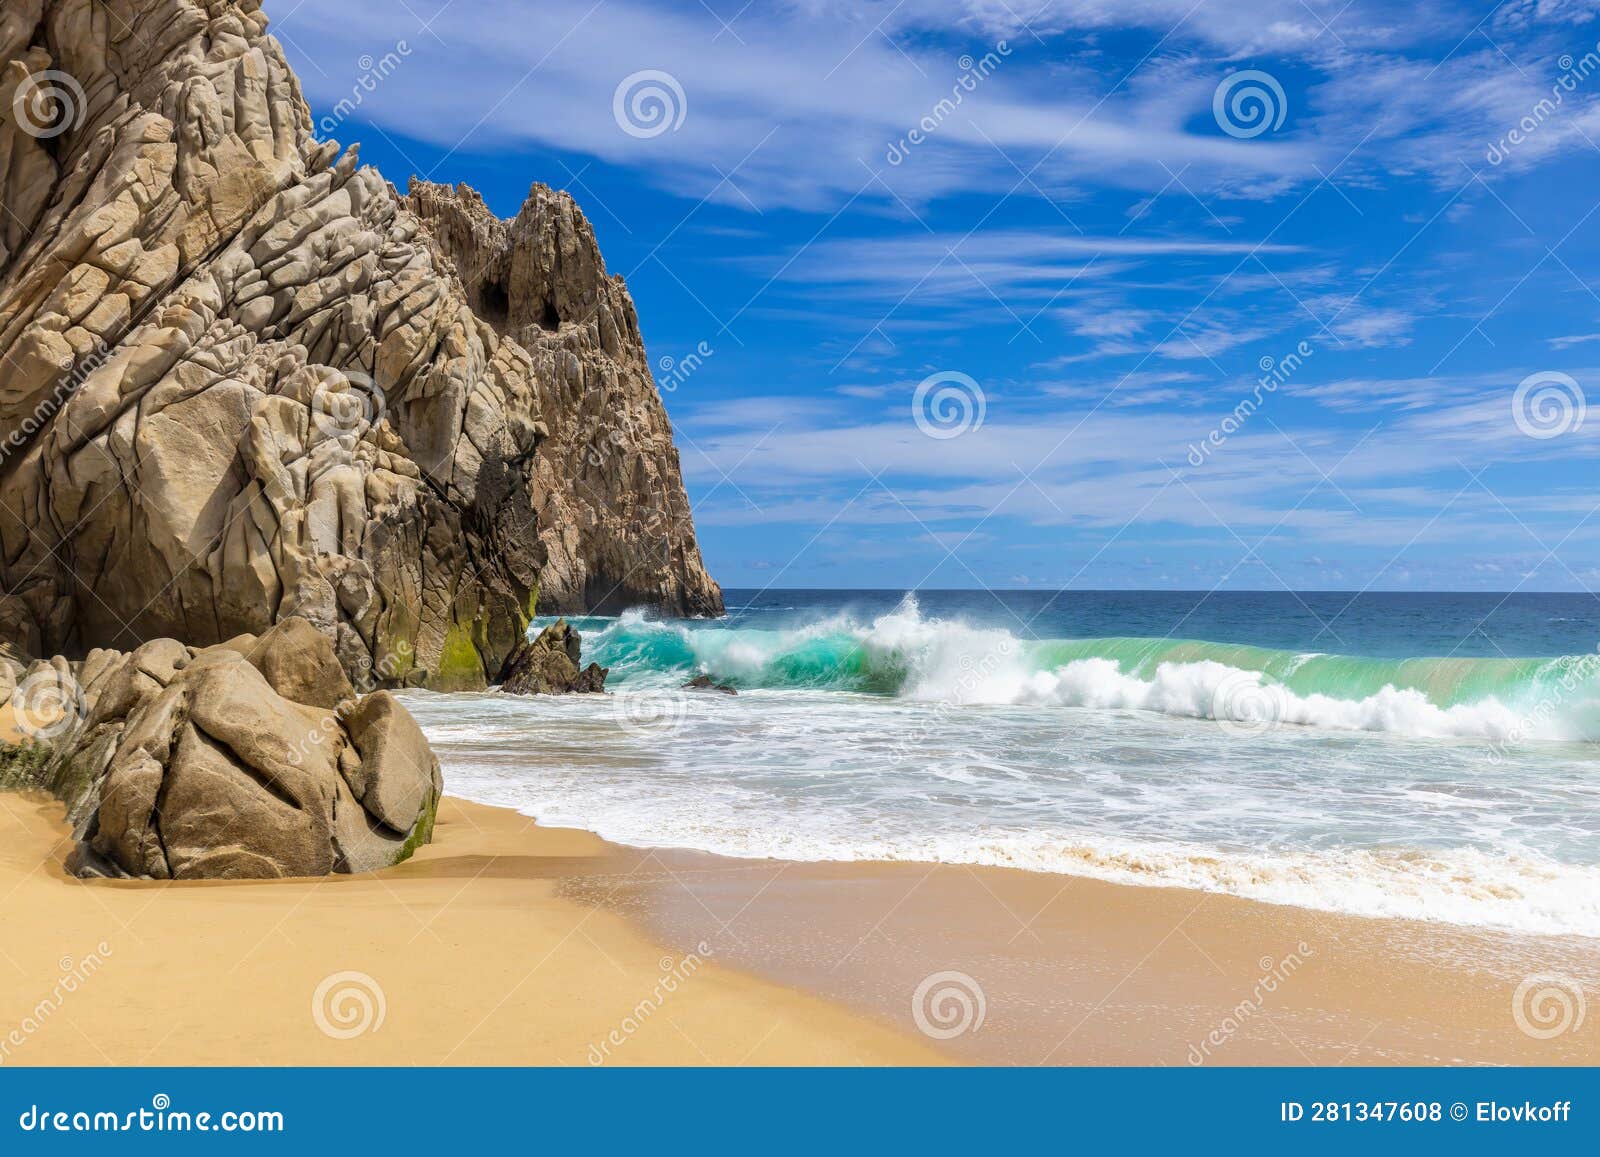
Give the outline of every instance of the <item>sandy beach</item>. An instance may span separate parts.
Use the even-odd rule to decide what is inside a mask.
[[[55,802],[0,795],[0,916],[9,931],[0,954],[0,1033],[3,1064],[928,1064],[1593,1064],[1600,1060],[1600,1030],[1593,1018],[1561,1020],[1549,988],[1567,980],[1592,989],[1600,975],[1600,948],[1592,940],[1517,937],[1417,923],[1353,919],[1176,889],[1136,888],[1007,870],[904,864],[793,864],[615,847],[585,832],[544,828],[513,812],[446,799],[434,844],[400,867],[366,877],[262,883],[171,884],[73,881],[62,872],[66,830]]]
[[[60,865],[68,846],[58,803],[0,794],[0,921],[8,930],[1,948],[0,1063],[16,1065],[574,1065],[607,1064],[833,1065],[934,1063],[941,1057],[919,1040],[778,984],[753,979],[688,953],[666,953],[616,914],[562,897],[564,878],[603,869],[612,856],[605,843],[582,833],[541,829],[516,813],[445,800],[434,844],[397,870],[368,876],[262,883],[86,883],[66,878]]]

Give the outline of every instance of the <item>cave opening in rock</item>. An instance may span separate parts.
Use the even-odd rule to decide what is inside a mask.
[[[540,319],[540,327],[547,331],[557,331],[560,326],[561,320],[553,300],[546,299]]]
[[[508,291],[502,282],[495,281],[487,281],[481,286],[479,312],[484,319],[497,329],[503,329],[509,318],[510,307]]]

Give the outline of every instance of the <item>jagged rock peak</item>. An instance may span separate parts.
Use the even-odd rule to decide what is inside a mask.
[[[651,371],[633,300],[622,278],[608,273],[592,227],[571,196],[536,182],[515,219],[498,219],[474,189],[412,180],[403,204],[421,218],[460,280],[476,314],[530,353],[533,383],[550,433],[535,452],[542,540],[549,559],[541,574],[539,609],[544,613],[605,612],[643,603],[690,615],[722,613],[721,591],[705,571],[697,545],[672,429]]]

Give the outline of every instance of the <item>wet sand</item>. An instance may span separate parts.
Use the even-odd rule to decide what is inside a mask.
[[[718,959],[774,980],[831,998],[911,1033],[928,1032],[954,1057],[971,1063],[1035,1065],[1323,1065],[1600,1064],[1600,1008],[1581,1018],[1583,999],[1600,995],[1600,940],[1513,936],[1429,923],[1353,918],[1181,889],[1127,886],[1015,870],[915,864],[749,862],[662,850],[647,854],[627,883],[607,894],[659,940],[672,946],[702,940],[718,948]],[[594,883],[571,882],[581,895]]]
[[[62,873],[67,834],[57,804],[9,794],[0,797],[0,976],[0,1064],[927,1064],[1584,1064],[1600,1063],[1600,1015],[1579,1017],[1584,992],[1600,992],[1600,941],[1476,933],[1443,925],[1348,918],[1177,889],[1131,887],[1009,870],[904,864],[800,864],[615,847],[588,833],[540,827],[513,812],[446,799],[434,843],[409,862],[373,876],[259,883],[77,882]]]

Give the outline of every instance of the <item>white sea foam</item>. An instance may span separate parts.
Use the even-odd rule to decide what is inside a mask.
[[[1405,663],[1369,661],[1375,670],[1393,669],[1395,680],[1351,695],[1318,685],[1319,664],[1346,675],[1339,657],[1173,642],[1191,658],[1161,662],[1143,673],[1131,669],[1125,650],[1156,652],[1162,640],[1033,640],[1005,630],[925,618],[909,595],[896,611],[861,624],[842,614],[788,630],[725,630],[651,621],[633,611],[603,629],[595,643],[602,663],[614,663],[618,684],[674,686],[689,668],[754,688],[814,687],[891,692],[905,699],[956,704],[1025,705],[1052,704],[1099,709],[1142,710],[1180,716],[1441,738],[1471,738],[1495,741],[1576,741],[1600,738],[1600,658],[1498,663],[1493,660],[1415,660],[1411,676],[1426,676],[1431,661],[1442,675],[1459,677],[1475,663],[1502,676],[1503,690],[1448,703],[1415,686],[1400,685]],[[1208,648],[1225,657],[1244,653],[1273,669],[1258,669],[1202,655]],[[1108,651],[1056,663],[1052,657],[1068,646]],[[670,639],[671,648],[649,645]]]
[[[1213,661],[1161,664],[1151,680],[1124,675],[1113,660],[1088,658],[1070,663],[1055,671],[1035,673],[1026,683],[1021,694],[1004,702],[1048,702],[1102,709],[1136,709],[1205,719],[1220,718],[1266,725],[1282,724],[1356,731],[1382,731],[1419,737],[1503,740],[1518,733],[1524,717],[1492,696],[1470,704],[1439,707],[1418,690],[1389,687],[1359,699],[1342,699],[1322,694],[1298,695],[1264,679],[1260,672],[1246,671]],[[1555,740],[1580,738],[1562,720],[1540,727],[1538,738]],[[1235,710],[1242,702],[1257,703],[1257,715]]]
[[[638,615],[584,624],[587,655],[612,666],[618,694],[608,699],[406,694],[443,760],[448,791],[633,844],[677,846],[733,856],[831,860],[909,860],[1008,866],[1133,884],[1179,886],[1353,914],[1434,920],[1534,933],[1600,937],[1600,721],[1592,660],[1391,662],[1164,641],[1027,639],[1012,631],[927,619],[912,602],[865,623],[844,614],[781,630],[650,622]],[[738,697],[682,693],[678,685],[700,670],[741,684]],[[631,713],[664,724],[643,728],[618,705],[656,698],[662,710]]]

